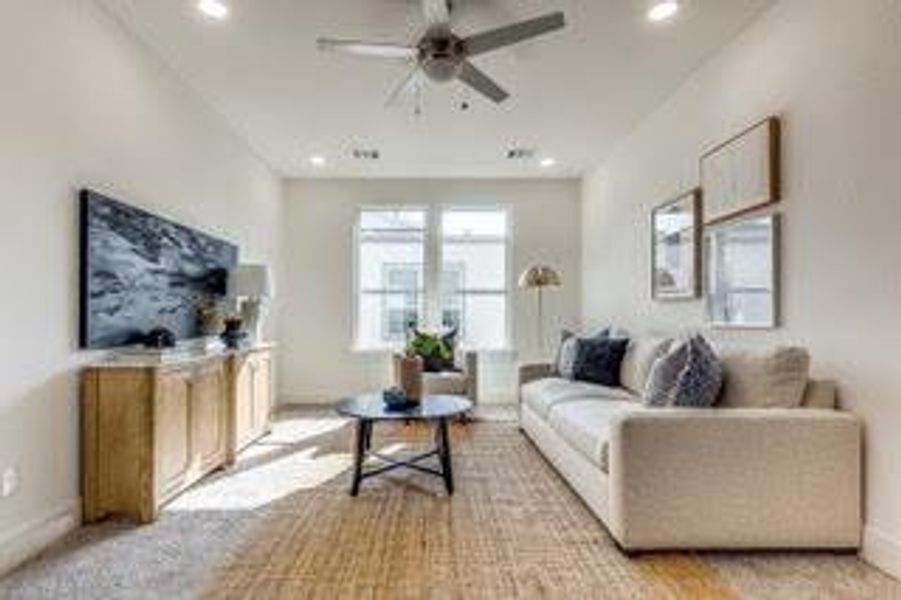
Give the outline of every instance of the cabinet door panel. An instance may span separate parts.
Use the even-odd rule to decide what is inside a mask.
[[[225,374],[221,365],[199,369],[193,378],[191,390],[191,450],[196,468],[206,471],[219,465],[223,459],[226,446],[226,431]]]
[[[239,362],[236,370],[235,391],[235,435],[238,449],[242,448],[253,439],[254,427],[254,366],[252,357],[242,357],[235,359]]]
[[[190,433],[190,399],[191,381],[189,372],[176,371],[161,374],[158,380],[155,406],[156,468],[156,493],[161,500],[179,489],[184,483],[191,465],[191,456],[189,439]]]
[[[253,373],[253,429],[256,437],[266,432],[269,428],[272,376],[272,368],[271,361],[268,355],[262,354],[255,358],[255,367]]]

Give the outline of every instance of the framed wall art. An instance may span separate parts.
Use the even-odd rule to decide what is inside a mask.
[[[778,117],[769,117],[702,155],[700,162],[701,185],[704,193],[704,209],[703,224],[708,225],[718,223],[778,201],[781,194],[781,124]]]
[[[700,189],[695,189],[655,208],[652,212],[652,298],[659,300],[695,299],[700,295],[700,224],[701,194]]]
[[[778,326],[779,315],[780,231],[780,218],[777,214],[737,219],[705,232],[705,271],[707,310],[709,320],[714,327],[746,328],[774,328]]]

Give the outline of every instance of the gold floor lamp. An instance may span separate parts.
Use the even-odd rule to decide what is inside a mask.
[[[558,272],[551,267],[544,265],[533,265],[526,269],[521,275],[519,279],[519,287],[525,289],[535,289],[537,292],[537,306],[538,310],[537,323],[537,329],[539,345],[539,350],[543,355],[545,348],[543,306],[543,290],[546,288],[556,288],[561,287],[562,281]]]

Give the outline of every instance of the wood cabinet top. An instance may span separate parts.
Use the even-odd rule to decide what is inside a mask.
[[[183,352],[176,351],[169,355],[157,356],[139,353],[114,355],[98,361],[85,365],[85,369],[160,369],[179,368],[198,365],[208,362],[274,350],[275,343],[263,343],[236,349],[228,349],[209,351],[187,350]]]

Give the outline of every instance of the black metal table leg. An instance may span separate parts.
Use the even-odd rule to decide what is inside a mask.
[[[364,419],[357,420],[355,443],[353,478],[350,493],[351,496],[357,496],[358,494],[363,473],[363,465],[371,432],[371,423]]]
[[[373,422],[368,420],[365,433],[364,448],[367,453],[372,447],[372,442]]]
[[[448,421],[445,417],[438,420],[438,444],[439,454],[445,486],[448,494],[453,496],[454,490],[454,484],[453,480],[451,451],[448,432]]]

